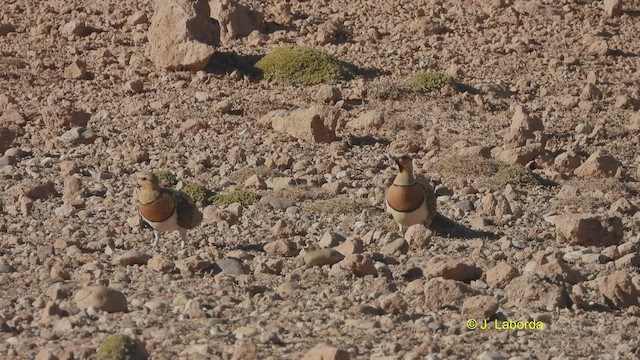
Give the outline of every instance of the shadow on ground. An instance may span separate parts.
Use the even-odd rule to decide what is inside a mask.
[[[498,239],[498,234],[486,231],[476,230],[455,221],[439,213],[438,212],[432,222],[431,227],[434,232],[439,235],[445,237],[450,237],[466,239],[487,238],[491,240],[495,240]]]

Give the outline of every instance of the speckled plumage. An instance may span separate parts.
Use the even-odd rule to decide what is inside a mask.
[[[153,174],[146,172],[136,174],[137,183],[142,188],[138,196],[138,203],[139,213],[144,223],[150,226],[154,231],[154,241],[153,245],[156,246],[159,239],[158,231],[178,231],[182,239],[182,247],[184,247],[187,231],[196,227],[202,222],[203,216],[195,204],[188,195],[182,192],[160,187],[158,183],[158,179]]]
[[[400,170],[394,181],[387,190],[385,196],[385,202],[386,212],[390,214],[398,224],[400,232],[404,232],[404,229],[409,226],[422,223],[426,226],[430,225],[436,213],[437,209],[436,197],[431,186],[416,181],[413,172],[412,160],[407,154],[400,157],[389,157],[398,164]]]

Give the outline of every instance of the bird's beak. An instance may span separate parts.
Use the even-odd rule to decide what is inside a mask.
[[[403,169],[403,167],[399,161],[399,158],[390,154],[391,153],[386,153],[387,157],[392,161],[397,164],[401,172]]]

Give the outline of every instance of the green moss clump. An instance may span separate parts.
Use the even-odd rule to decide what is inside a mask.
[[[133,360],[142,358],[136,351],[135,341],[125,334],[116,333],[109,336],[103,341],[98,350],[98,359],[103,360]]]
[[[161,170],[159,171],[154,172],[154,175],[158,178],[160,186],[163,187],[171,187],[175,186],[178,182],[178,177],[169,171]]]
[[[410,78],[408,83],[410,87],[418,90],[427,91],[431,91],[439,89],[453,80],[452,77],[442,73],[436,72],[419,72]]]
[[[342,80],[351,80],[357,73],[357,66],[337,59],[318,50],[299,46],[286,46],[277,49],[265,56],[256,63],[255,67],[262,72],[263,77],[267,80],[287,84],[311,85],[321,83],[335,83]]]
[[[234,203],[239,203],[245,206],[254,204],[258,199],[258,195],[252,191],[244,190],[239,190],[226,194],[218,194],[212,197],[212,202],[213,202],[219,205],[228,205]]]
[[[186,184],[182,191],[191,197],[194,202],[198,202],[202,204],[208,204],[208,201],[212,195],[211,191],[201,184],[196,182],[191,182]]]

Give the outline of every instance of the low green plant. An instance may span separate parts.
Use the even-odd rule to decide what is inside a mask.
[[[339,60],[321,51],[310,48],[299,46],[286,46],[277,49],[266,55],[255,64],[256,68],[261,71],[265,80],[286,84],[311,85],[321,83],[334,83],[344,80],[349,80],[355,77],[358,71],[355,65]]]
[[[203,185],[199,183],[195,182],[191,182],[186,184],[182,191],[191,197],[194,202],[198,202],[203,204],[207,204],[213,193]]]
[[[224,194],[218,194],[214,195],[211,199],[213,203],[220,205],[228,205],[234,203],[239,203],[245,206],[254,204],[258,199],[258,195],[252,191],[244,190],[238,190],[230,193]]]
[[[178,177],[171,172],[165,170],[161,170],[159,171],[154,172],[154,175],[158,178],[160,186],[163,187],[171,187],[175,186],[178,182]]]
[[[439,89],[453,80],[451,76],[438,72],[418,72],[409,79],[408,84],[411,88],[418,90],[427,91],[431,91]]]
[[[125,334],[117,333],[109,336],[103,341],[98,350],[97,355],[98,359],[103,360],[130,360],[143,359],[137,352],[136,349],[135,341]]]

